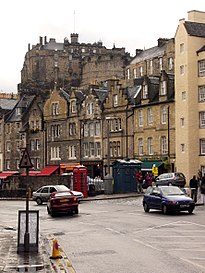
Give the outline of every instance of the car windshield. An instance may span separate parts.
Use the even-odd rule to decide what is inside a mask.
[[[181,189],[177,188],[179,187],[171,186],[167,186],[165,187],[161,187],[161,192],[162,190],[163,195],[167,196],[172,195],[184,195],[184,194]]]
[[[64,185],[57,185],[55,186],[57,191],[59,192],[66,191],[70,191],[70,189]]]

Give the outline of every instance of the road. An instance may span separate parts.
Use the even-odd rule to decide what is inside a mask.
[[[60,245],[67,255],[77,273],[187,273],[205,273],[205,226],[204,222],[205,206],[196,207],[193,216],[186,213],[168,215],[164,215],[160,212],[154,211],[147,213],[144,212],[141,204],[141,197],[135,198],[87,202],[81,202],[79,215],[71,216],[59,216],[52,218],[46,213],[46,205],[37,206],[34,202],[30,202],[30,209],[39,209],[40,217],[40,232],[45,235],[54,234]],[[24,208],[24,201],[0,201],[1,217],[1,224],[6,225],[17,226],[17,211]]]

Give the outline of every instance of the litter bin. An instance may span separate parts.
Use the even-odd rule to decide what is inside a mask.
[[[89,188],[88,195],[91,196],[95,196],[96,195],[95,186],[94,184],[89,184],[88,187]]]

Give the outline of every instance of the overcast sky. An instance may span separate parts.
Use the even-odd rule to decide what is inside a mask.
[[[127,52],[134,56],[136,48],[142,49],[157,46],[157,38],[173,38],[180,19],[184,18],[187,19],[187,12],[191,10],[196,10],[205,11],[205,0],[174,0],[170,1],[160,0],[128,0],[124,1],[106,0],[101,1],[93,0],[37,0],[33,1],[27,0],[6,0],[1,2],[0,29],[1,36],[0,45],[0,91],[17,93],[17,85],[21,80],[21,70],[23,66],[24,57],[28,49],[28,44],[34,45],[39,42],[39,36],[47,36],[47,41],[51,38],[55,38],[57,42],[62,42],[66,36],[70,39],[70,33],[79,33],[79,43],[93,43],[101,40],[106,48],[112,48],[114,43],[116,47],[124,47]]]

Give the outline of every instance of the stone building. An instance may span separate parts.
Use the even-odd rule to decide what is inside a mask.
[[[184,172],[189,182],[193,175],[199,172],[205,173],[205,98],[205,19],[205,12],[192,10],[188,12],[188,20],[182,19],[179,22],[175,37],[175,80],[176,100],[175,104],[176,122],[176,164],[177,170]]]
[[[99,83],[113,77],[124,78],[124,68],[131,59],[129,54],[125,52],[124,48],[117,49],[119,48],[108,49],[103,45],[101,41],[93,44],[79,43],[78,38],[78,34],[72,33],[70,36],[70,41],[66,37],[63,43],[56,42],[56,40],[52,38],[47,42],[47,37],[40,37],[39,43],[31,47],[28,45],[28,51],[25,55],[25,59],[21,73],[21,82],[18,86],[18,94],[47,91],[54,88],[55,81],[57,82],[57,86],[68,90],[72,87],[87,86],[94,83]]]

